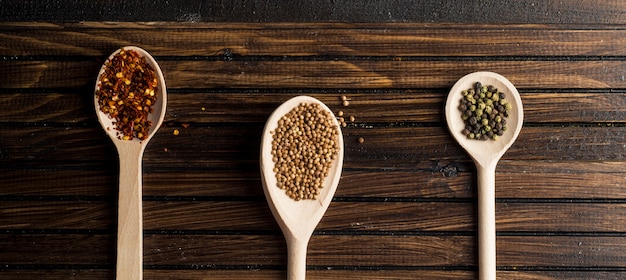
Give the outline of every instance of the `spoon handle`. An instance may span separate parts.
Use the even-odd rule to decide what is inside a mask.
[[[142,189],[141,166],[143,149],[134,149],[118,149],[120,161],[118,212],[117,256],[116,277],[117,280],[138,280],[142,279],[143,259],[142,202]]]
[[[478,178],[478,240],[479,254],[478,258],[479,264],[479,280],[496,280],[496,239],[495,216],[495,173],[496,163],[485,166],[477,165]]]
[[[307,253],[308,239],[304,240],[293,238],[287,239],[288,261],[288,269],[287,267],[288,280],[305,280],[306,276],[306,257]]]

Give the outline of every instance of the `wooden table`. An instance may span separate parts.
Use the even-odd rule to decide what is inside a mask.
[[[498,279],[626,279],[626,33],[625,22],[564,24],[392,23],[260,23],[1,22],[0,31],[0,279],[114,279],[115,264],[116,216],[118,158],[114,147],[97,122],[92,100],[95,78],[104,59],[119,46],[138,45],[155,56],[165,75],[169,96],[165,122],[147,148],[143,159],[144,279],[285,279],[286,244],[264,198],[259,173],[259,144],[264,123],[274,109],[292,96],[310,95],[356,119],[343,129],[346,152],[343,172],[336,196],[309,243],[307,279],[477,279],[476,170],[471,160],[448,133],[443,114],[444,100],[455,80],[473,71],[494,71],[507,77],[519,90],[524,104],[525,122],[519,138],[498,164],[496,179],[497,263]],[[612,13],[624,14],[625,6],[616,4]],[[350,105],[344,108],[339,97],[349,97]]]

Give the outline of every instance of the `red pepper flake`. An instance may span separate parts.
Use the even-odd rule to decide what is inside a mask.
[[[122,50],[105,62],[104,71],[100,77],[100,83],[96,93],[100,110],[113,119],[113,123],[119,132],[118,137],[124,140],[131,140],[136,137],[141,140],[147,139],[152,122],[148,119],[148,115],[154,111],[152,106],[156,103],[157,97],[157,80],[155,72],[146,59],[133,50]]]
[[[184,128],[187,128],[191,125],[187,123],[183,123],[180,125]]]

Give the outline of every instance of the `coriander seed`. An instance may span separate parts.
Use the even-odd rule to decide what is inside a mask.
[[[274,171],[277,181],[277,187],[284,190],[286,195],[297,201],[305,199],[317,199],[324,180],[328,175],[331,167],[339,152],[339,143],[338,139],[339,129],[335,124],[330,113],[325,110],[317,103],[301,103],[279,119],[277,128],[271,132],[273,137],[271,154],[274,162]]]

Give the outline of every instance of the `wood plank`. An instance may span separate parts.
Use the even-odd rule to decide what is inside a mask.
[[[105,202],[97,201],[4,201],[0,205],[0,230],[5,229],[11,230],[20,229],[55,229],[74,230],[78,229],[99,230],[113,229],[116,224],[116,207],[114,201],[107,201]]]
[[[596,266],[607,267],[623,267],[626,256],[623,246],[626,237],[622,236],[612,237],[584,236],[561,236],[553,237],[531,236],[498,236],[496,241],[497,245],[497,265],[511,267],[535,266],[552,267],[592,267]]]
[[[273,110],[283,101],[297,95],[308,95],[319,99],[336,112],[341,111],[355,117],[355,124],[421,122],[429,123],[442,121],[444,99],[447,95],[447,89],[439,90],[364,90],[348,93],[337,91],[324,91],[302,92],[297,90],[285,92],[221,92],[201,91],[189,93],[168,93],[167,121],[193,124],[204,123],[256,123],[265,121]],[[525,122],[530,123],[575,122],[579,123],[626,122],[626,93],[617,91],[607,92],[582,91],[577,93],[543,90],[520,92],[524,104]],[[96,122],[93,105],[87,95],[77,89],[66,92],[47,93],[27,92],[0,94],[0,122],[23,123],[50,123],[79,124]],[[349,107],[342,106],[340,100],[341,95],[352,99]],[[255,110],[241,110],[241,107]]]
[[[422,270],[418,269],[405,271],[407,270],[382,269],[373,271],[357,269],[353,270],[321,269],[313,270],[309,268],[306,273],[308,278],[324,280],[343,279],[358,279],[387,280],[394,279],[398,280],[433,279],[453,280],[458,279],[464,279],[468,280],[477,278],[475,273],[471,271],[445,270],[445,271]],[[287,276],[285,270],[275,271],[261,269],[259,270],[203,270],[197,271],[183,270],[148,270],[144,271],[144,279],[163,279],[161,277],[173,277],[173,279],[187,280],[196,279],[221,279],[228,280],[251,279],[266,280],[285,279]]]
[[[339,60],[314,60],[310,61],[292,60],[241,60],[225,61],[203,60],[162,60],[158,61],[163,71],[168,88],[192,89],[203,88],[300,88],[327,89],[345,88],[358,89],[380,89],[397,88],[404,89],[427,88],[449,88],[456,80],[470,72],[490,70],[505,75],[518,89],[539,88],[607,89],[623,87],[625,83],[622,75],[612,74],[626,72],[626,62],[610,60],[590,60],[586,61],[572,60],[495,60],[488,58],[453,61],[425,60],[363,60],[346,58]],[[0,61],[0,69],[13,75],[0,75],[0,83],[3,88],[82,88],[89,92],[95,85],[95,78],[102,63],[94,59],[86,61],[28,61],[18,60]]]
[[[461,236],[449,236],[445,237],[431,236],[327,236],[314,235],[309,244],[307,260],[307,265],[320,266],[351,266],[357,263],[361,266],[409,266],[413,265],[424,266],[447,266],[472,265],[473,251],[472,238]],[[241,260],[247,260],[247,264],[264,265],[286,265],[286,252],[283,236],[218,236],[186,235],[182,238],[166,235],[146,235],[144,241],[144,263],[148,265],[184,265],[197,264],[230,265],[242,265]],[[233,250],[233,248],[254,248],[254,250]]]
[[[526,202],[520,203],[503,202],[501,203],[496,203],[496,227],[497,231],[515,232],[552,232],[556,233],[569,232],[608,233],[606,232],[619,233],[623,233],[626,229],[625,223],[626,211],[626,205],[619,203],[611,203],[605,204],[597,203],[530,203]]]
[[[573,199],[626,199],[624,162],[536,161],[517,161],[507,160],[499,163],[496,176],[496,197],[502,199]],[[475,197],[475,169],[470,163],[436,161],[419,163],[411,170],[364,170],[344,169],[336,197],[405,198],[458,198],[463,199]],[[237,168],[207,169],[170,169],[148,170],[144,172],[143,181],[144,195],[148,197],[181,197],[216,198],[225,197],[253,199],[263,197],[259,172],[254,166],[244,169]],[[68,169],[59,166],[55,169],[44,169],[6,170],[0,173],[0,179],[5,187],[0,188],[0,195],[8,199],[12,197],[30,199],[41,197],[82,197],[106,199],[115,199],[117,188],[117,167],[96,170]],[[562,191],[564,185],[568,186],[566,192]],[[32,182],[46,182],[37,184]]]
[[[262,125],[254,126],[215,126],[180,128],[180,135],[172,135],[173,127],[160,129],[148,145],[143,160],[145,168],[184,168],[256,170],[258,165],[258,148]],[[413,169],[420,164],[438,162],[468,162],[469,158],[453,139],[444,127],[355,127],[343,129],[346,152],[344,168],[349,169],[377,169],[392,170]],[[0,127],[0,132],[3,136],[3,166],[8,168],[18,164],[24,168],[30,167],[61,166],[104,167],[116,169],[117,158],[112,144],[99,127],[8,127]],[[532,126],[523,128],[517,140],[504,156],[503,161],[513,160],[590,161],[624,161],[624,154],[618,153],[626,144],[626,128],[619,126],[596,126],[536,127]],[[360,136],[366,141],[361,144],[356,141]],[[418,147],[413,143],[422,143]]]
[[[19,5],[25,3],[7,2],[0,16],[6,20],[21,21],[78,22],[87,21],[138,21],[145,22],[164,21],[168,22],[177,21],[185,23],[212,22],[328,22],[332,23],[347,22],[450,22],[471,23],[476,22],[513,23],[592,23],[613,24],[624,23],[622,16],[625,8],[621,1],[596,1],[592,3],[568,0],[557,3],[549,1],[521,1],[507,2],[488,0],[468,7],[449,0],[436,0],[417,4],[411,1],[397,1],[390,3],[385,1],[361,2],[340,1],[336,2],[316,2],[294,3],[275,0],[242,2],[243,1],[218,2],[188,1],[183,4],[171,4],[156,6],[146,10],[143,2],[132,2],[116,0],[105,3],[86,4],[82,3],[45,1],[37,4]],[[489,16],[476,16],[485,14]]]
[[[7,265],[43,265],[47,264],[56,265],[87,265],[112,266],[115,262],[114,256],[115,252],[115,235],[89,234],[35,234],[22,233],[18,234],[0,234],[0,251],[4,253],[0,255],[0,263]]]
[[[308,265],[331,266],[342,266],[357,263],[362,266],[458,266],[475,265],[473,260],[474,248],[472,237],[458,236],[437,237],[431,236],[327,236],[314,235],[309,243]],[[549,266],[572,267],[593,267],[598,266],[621,267],[624,262],[624,237],[603,237],[515,236],[499,236],[497,240],[498,248],[498,266]],[[284,250],[274,250],[278,244],[268,237],[254,241],[245,238],[229,236],[214,246],[206,246],[207,238],[200,236],[186,236],[185,240],[166,241],[172,237],[162,236],[147,236],[145,248],[152,248],[152,241],[169,245],[168,250],[164,248],[157,253],[150,249],[145,256],[145,263],[156,265],[167,263],[169,265],[198,264],[210,259],[214,260],[209,262],[218,265],[232,265],[229,260],[244,258],[250,260],[257,260],[259,253],[264,255],[260,264],[277,264],[284,263]],[[258,249],[251,252],[232,251],[231,246],[245,246],[247,244]],[[222,237],[210,236],[211,241]],[[262,243],[268,247],[257,247]],[[203,248],[211,248],[210,252]],[[235,244],[231,239],[237,239]]]
[[[329,231],[370,232],[401,231],[469,231],[474,230],[473,205],[468,203],[430,202],[418,203],[342,202],[333,202],[325,215],[316,230],[323,232]],[[227,230],[244,231],[252,231],[256,230],[275,231],[279,230],[270,212],[266,202],[262,200],[257,202],[158,202],[150,201],[144,202],[144,229],[149,230],[171,230],[192,231],[196,230],[213,231]]]
[[[476,273],[471,271],[447,270],[422,270],[418,269],[404,270],[383,269],[379,270],[339,270],[335,269],[325,270],[313,270],[309,269],[307,273],[311,278],[323,280],[346,279],[360,279],[383,280],[394,279],[401,280],[432,279],[455,280],[467,280],[476,279]],[[144,269],[144,279],[175,279],[179,280],[208,279],[238,280],[243,279],[272,280],[285,278],[286,272],[282,270],[252,269],[240,270],[201,269]],[[24,269],[14,270],[8,269],[0,270],[0,277],[21,280],[39,279],[46,280],[64,280],[69,278],[77,280],[89,280],[110,279],[114,277],[114,270],[78,269],[38,269],[34,270]],[[506,271],[498,270],[497,279],[505,280],[509,279],[530,280],[569,279],[576,280],[599,279],[622,279],[626,276],[626,272],[616,271]]]
[[[357,263],[361,266],[402,267],[407,266],[446,267],[475,266],[475,238],[466,236],[352,236],[314,235],[309,243],[308,256],[308,266],[351,266]],[[283,236],[265,235],[148,235],[144,238],[144,263],[149,266],[173,266],[210,265],[219,266],[242,265],[284,265],[286,260]],[[625,259],[624,237],[572,236],[498,236],[498,266],[513,267],[561,267],[565,268],[622,267]],[[18,235],[2,234],[0,238],[0,247],[5,254],[0,255],[0,262],[9,265],[42,265],[46,264],[63,265],[110,265],[113,260],[114,237],[106,235],[53,234],[39,235],[22,234]],[[255,250],[234,250],[237,248],[255,248]]]
[[[312,279],[329,280],[341,279],[402,280],[428,280],[432,279],[453,280],[472,280],[478,277],[476,272],[449,269],[443,270],[423,270],[419,269],[403,270],[383,269],[371,271],[369,270],[339,270],[335,269],[323,270],[312,270],[308,269],[307,273]],[[270,271],[269,270],[234,270],[202,270],[198,271],[188,270],[144,270],[144,279],[162,279],[162,277],[184,280],[199,279],[223,279],[228,280],[249,279],[267,280],[282,279],[286,277],[286,271]],[[497,279],[502,280],[514,279],[523,280],[537,280],[560,279],[582,280],[593,279],[622,279],[626,276],[626,272],[616,271],[507,271],[497,270]]]
[[[322,23],[282,24],[197,23],[193,25],[174,23],[153,23],[147,24],[125,23],[103,23],[92,22],[83,24],[61,23],[54,25],[42,24],[36,28],[26,23],[4,23],[0,25],[1,50],[0,54],[10,56],[106,56],[121,45],[136,45],[144,47],[155,56],[226,56],[230,57],[251,56],[274,56],[278,54],[286,56],[388,56],[392,57],[415,56],[433,57],[479,56],[621,56],[625,52],[618,46],[626,44],[626,31],[618,26],[602,25],[593,26],[559,25],[446,24],[442,25],[394,23],[388,24],[353,24],[331,25]]]
[[[341,235],[362,234],[434,234],[438,232],[461,233],[476,231],[476,206],[474,201],[460,202],[434,201],[400,202],[356,202],[334,201],[316,229],[319,234],[337,234]],[[226,232],[280,232],[264,199],[250,201],[198,201],[144,201],[144,230],[155,232],[180,232],[184,233],[203,232],[213,233]],[[626,231],[626,203],[538,202],[522,201],[513,202],[496,202],[496,229],[505,234],[525,232],[554,233],[570,232],[581,233],[621,233]],[[82,230],[107,231],[115,228],[116,211],[114,203],[95,201],[4,201],[0,207],[0,230],[14,231],[21,230],[55,231]]]
[[[15,269],[0,269],[0,278],[6,279],[21,280],[41,279],[42,280],[65,280],[69,279],[76,280],[97,280],[114,279],[115,275],[115,271],[112,269],[83,269],[79,268],[75,269],[67,268],[69,269],[43,269],[21,268]]]

